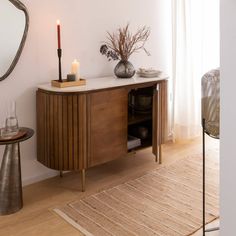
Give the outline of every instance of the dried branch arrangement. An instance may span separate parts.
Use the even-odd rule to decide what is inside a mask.
[[[150,55],[148,51],[144,47],[147,40],[150,34],[150,29],[145,26],[142,28],[137,30],[136,34],[132,34],[129,30],[129,24],[128,24],[123,28],[118,28],[117,32],[110,34],[112,33],[107,32],[108,36],[107,37],[107,42],[101,46],[100,51],[103,55],[106,55],[109,60],[113,59],[114,60],[123,60],[128,61],[129,58],[132,54],[142,50],[148,55]]]

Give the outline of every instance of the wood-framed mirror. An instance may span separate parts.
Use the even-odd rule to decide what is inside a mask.
[[[0,0],[0,59],[0,81],[1,81],[8,77],[15,67],[19,59],[26,41],[29,25],[29,15],[26,7],[23,3],[18,0]]]

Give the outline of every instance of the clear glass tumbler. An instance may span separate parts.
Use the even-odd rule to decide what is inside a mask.
[[[19,130],[17,117],[16,114],[16,104],[13,100],[11,103],[10,101],[8,105],[7,106],[7,116],[5,124],[5,131],[8,137],[9,136],[13,136],[17,134]]]
[[[5,121],[4,123],[1,119],[0,122],[0,138],[3,138],[5,134]]]
[[[6,108],[6,103],[3,101],[0,107],[0,137],[3,138],[4,138],[5,134],[6,134],[5,129],[6,113],[7,115]]]

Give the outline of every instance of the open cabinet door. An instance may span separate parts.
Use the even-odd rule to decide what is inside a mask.
[[[167,81],[165,80],[157,84],[157,86],[154,90],[153,97],[153,133],[152,131],[153,138],[152,136],[153,143],[152,148],[153,146],[153,153],[156,157],[156,161],[160,163],[161,165],[162,161],[162,152],[161,145],[164,144],[167,139],[167,103],[168,98],[167,93]]]
[[[89,167],[104,163],[118,158],[126,156],[127,152],[127,117],[128,107],[127,109],[128,99],[127,90],[123,88],[108,90],[94,92],[88,95],[88,155]]]

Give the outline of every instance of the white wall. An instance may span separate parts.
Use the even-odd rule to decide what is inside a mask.
[[[221,210],[220,214],[221,220],[221,236],[230,236],[235,235],[236,230],[235,227],[236,199],[236,187],[235,183],[236,179],[236,153],[235,155],[236,140],[235,136],[236,132],[236,95],[235,91],[236,85],[236,78],[235,74],[236,62],[236,11],[236,0],[221,0],[221,148],[220,146],[221,152],[221,191]]]
[[[150,39],[147,44],[147,49],[151,52],[152,56],[148,57],[142,52],[131,57],[130,62],[131,60],[137,69],[139,66],[150,67],[151,66],[169,72],[171,41],[170,33],[171,13],[170,0],[101,0],[97,1],[91,0],[33,0],[22,0],[29,10],[30,18],[30,26],[27,41],[20,60],[12,74],[7,79],[0,83],[0,107],[3,103],[3,100],[17,100],[17,112],[20,125],[36,128],[35,93],[37,85],[51,80],[57,78],[57,64],[56,49],[57,45],[56,36],[56,20],[60,18],[62,25],[63,71],[64,76],[69,71],[71,63],[74,58],[78,58],[81,64],[81,73],[84,78],[111,75],[115,64],[106,60],[99,52],[99,48],[102,42],[106,37],[106,31],[113,31],[118,27],[130,22],[132,28],[135,29],[140,26],[146,25],[151,27],[151,34]],[[43,166],[36,161],[36,134],[32,139],[26,142],[21,144],[23,184],[28,184],[46,178],[55,174],[55,172],[48,169]],[[3,147],[0,147],[0,157],[3,152]]]

